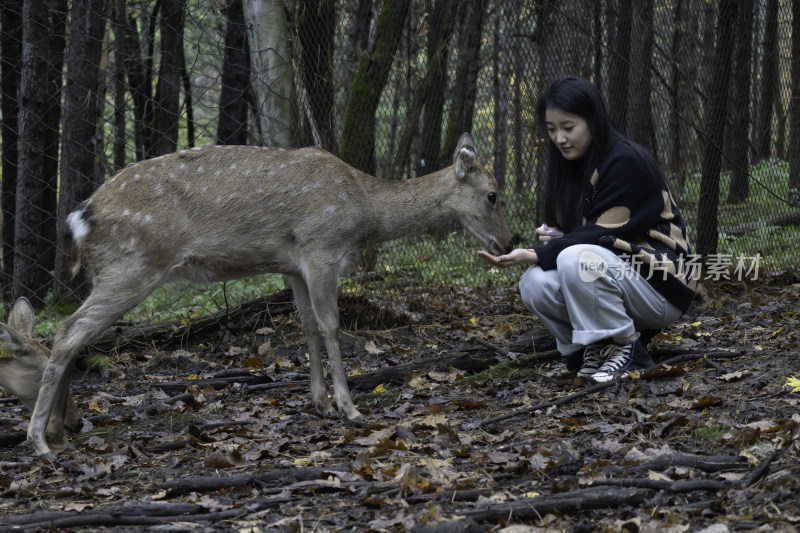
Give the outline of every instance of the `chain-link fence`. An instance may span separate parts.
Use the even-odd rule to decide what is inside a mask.
[[[530,246],[540,219],[536,195],[545,136],[534,118],[535,103],[542,89],[562,75],[581,75],[598,86],[619,129],[655,154],[686,217],[692,238],[707,264],[710,278],[756,276],[799,266],[800,250],[795,244],[800,210],[797,194],[800,150],[800,98],[791,98],[800,77],[798,40],[800,20],[788,0],[675,0],[670,2],[622,0],[285,0],[4,0],[0,9],[2,66],[2,133],[3,291],[6,302],[23,295],[44,306],[86,295],[86,280],[69,280],[69,237],[63,220],[74,207],[123,165],[186,148],[217,143],[323,147],[358,168],[392,181],[425,174],[449,165],[460,133],[471,131],[480,159],[499,181],[511,228]],[[513,284],[520,272],[490,270],[476,258],[477,242],[459,232],[424,235],[389,243],[368,254],[356,283],[376,278],[389,287],[406,283],[468,285]],[[255,292],[268,292],[282,285],[279,277],[267,277]],[[143,316],[175,306],[171,299],[157,310],[147,303]],[[211,300],[222,306],[223,291],[215,286]],[[249,297],[253,288],[245,283],[236,297]],[[172,299],[184,298],[188,290],[170,292]]]

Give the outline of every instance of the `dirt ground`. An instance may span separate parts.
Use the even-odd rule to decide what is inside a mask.
[[[649,348],[658,365],[654,370],[607,384],[591,385],[566,372],[547,331],[520,304],[515,288],[390,292],[379,300],[343,293],[341,341],[356,403],[367,423],[321,418],[310,407],[304,338],[285,293],[202,324],[175,324],[155,332],[133,327],[99,363],[82,360],[72,384],[85,424],[54,464],[35,459],[24,439],[28,417],[14,398],[0,397],[0,531],[285,531],[492,532],[795,531],[800,519],[800,394],[789,385],[800,376],[800,283],[786,275],[767,284],[716,284],[676,325],[654,339]]]

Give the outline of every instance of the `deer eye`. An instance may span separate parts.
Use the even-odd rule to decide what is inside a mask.
[[[497,199],[497,194],[494,192],[489,192],[487,196],[488,199],[490,203],[495,204]]]

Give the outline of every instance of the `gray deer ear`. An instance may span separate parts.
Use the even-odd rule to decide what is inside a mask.
[[[15,303],[10,312],[8,319],[8,323],[9,327],[20,332],[26,333],[28,335],[32,335],[35,315],[33,308],[29,301],[25,297],[20,297]]]
[[[463,133],[458,142],[454,155],[454,163],[456,167],[456,174],[459,179],[463,179],[475,166],[475,150],[474,143],[469,133]]]

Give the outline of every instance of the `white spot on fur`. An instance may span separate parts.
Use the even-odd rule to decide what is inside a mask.
[[[203,173],[205,170],[204,166],[200,165],[197,169],[198,174],[199,173]]]
[[[333,205],[326,207],[325,212],[326,215],[333,215],[337,209],[337,207]]]
[[[145,214],[144,220],[146,223],[150,223],[153,221],[153,217],[149,214],[147,214],[146,216]]]
[[[122,216],[124,216],[126,217],[130,215],[130,210],[128,209],[124,209],[122,212]]]

